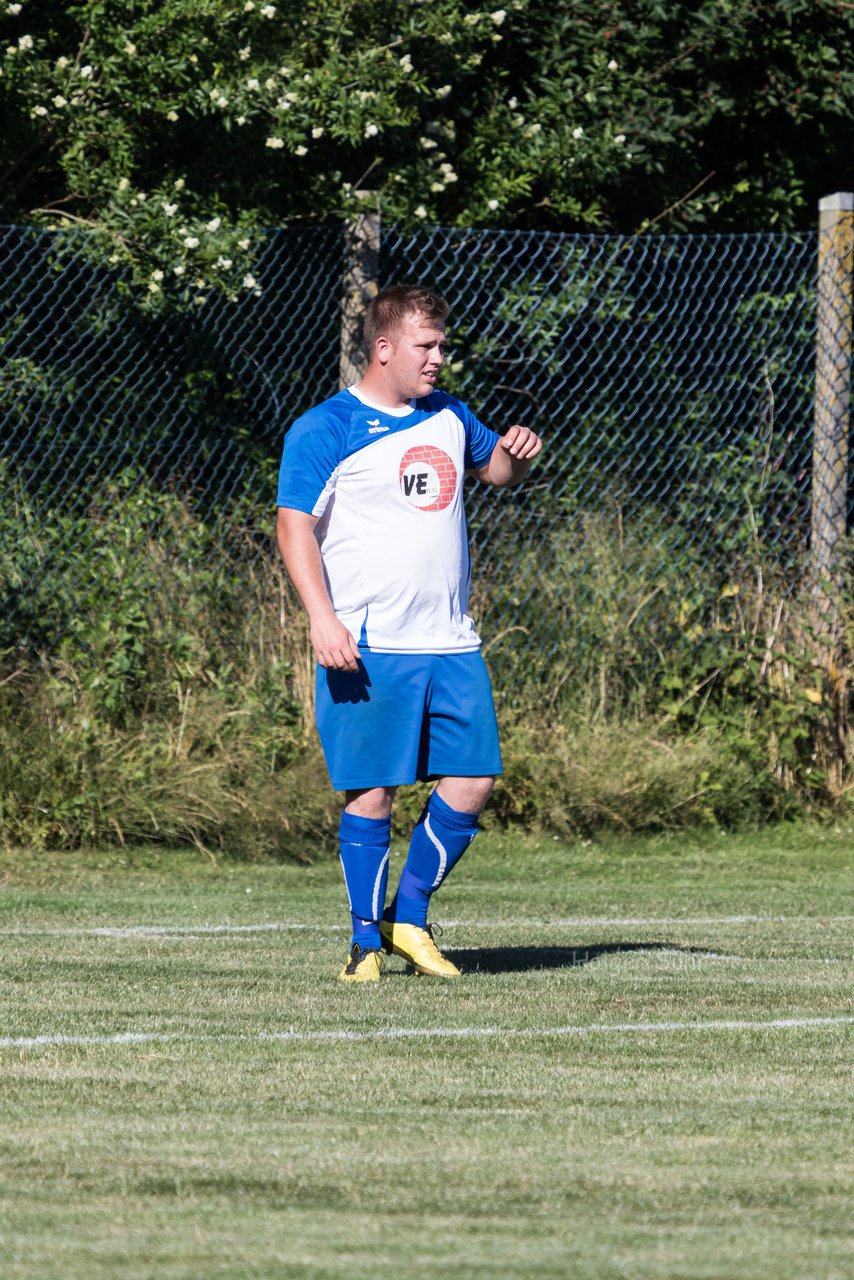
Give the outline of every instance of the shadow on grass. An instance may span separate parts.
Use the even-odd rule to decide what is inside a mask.
[[[709,948],[676,946],[669,942],[614,942],[580,947],[546,946],[449,949],[443,953],[465,973],[479,972],[492,974],[583,966],[607,955],[631,952],[674,951],[685,954],[710,955]]]

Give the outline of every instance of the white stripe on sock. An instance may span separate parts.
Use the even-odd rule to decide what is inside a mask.
[[[447,851],[443,845],[438,839],[432,829],[430,822],[429,813],[425,819],[424,828],[426,833],[439,854],[439,867],[437,875],[433,883],[432,888],[437,889],[441,883],[444,876],[447,863]]]
[[[379,901],[383,875],[388,865],[389,861],[390,850],[387,848],[382,862],[378,871],[374,886],[372,905],[372,920],[379,920],[381,913],[381,909]]]

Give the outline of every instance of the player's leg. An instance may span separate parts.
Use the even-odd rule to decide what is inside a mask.
[[[458,976],[458,969],[436,948],[427,919],[430,900],[471,844],[478,830],[478,817],[492,790],[495,775],[502,771],[496,720],[488,674],[479,653],[435,656],[428,711],[429,741],[426,774],[442,775],[415,828],[395,898],[387,909],[381,930],[386,948],[411,960],[420,972],[446,977]]]
[[[345,979],[370,981],[379,976],[381,965],[381,942],[379,926],[385,903],[388,874],[391,820],[390,816],[395,787],[377,787],[363,790],[348,790],[346,794],[347,803],[341,817],[339,828],[339,850],[351,916],[352,932],[350,951],[347,964],[341,975]]]
[[[478,832],[478,817],[492,789],[494,778],[459,778],[447,777],[442,779],[428,800],[413,831],[407,857],[395,897],[386,912],[387,919],[426,927],[430,898],[446,879],[470,845]]]
[[[317,670],[317,723],[333,787],[347,795],[339,827],[339,850],[350,907],[353,933],[347,963],[339,977],[349,981],[377,981],[381,970],[379,922],[384,910],[387,884],[391,805],[397,784],[415,780],[421,730],[425,673],[419,659],[400,668],[393,657],[366,653],[357,673]]]

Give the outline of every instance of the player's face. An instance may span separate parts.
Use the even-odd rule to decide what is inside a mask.
[[[412,399],[428,395],[434,388],[438,373],[444,361],[444,350],[445,336],[444,329],[425,322],[422,315],[407,317],[396,342],[391,344],[386,369],[400,398],[400,403],[404,404]]]

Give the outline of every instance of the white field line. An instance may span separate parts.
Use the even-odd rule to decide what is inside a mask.
[[[552,919],[462,920],[445,920],[441,922],[443,928],[492,929],[545,929],[591,927],[700,927],[738,925],[756,923],[845,923],[854,921],[854,915],[814,916],[754,915],[691,917],[566,917]],[[15,927],[3,930],[4,936],[82,936],[128,938],[135,937],[195,937],[295,931],[308,931],[325,933],[349,931],[350,926],[340,923],[263,922],[250,924],[181,924],[75,927]]]
[[[195,1035],[178,1033],[128,1032],[111,1035],[48,1035],[0,1038],[0,1048],[22,1049],[44,1047],[114,1046],[159,1043],[306,1043],[430,1039],[460,1039],[568,1037],[608,1034],[632,1035],[695,1032],[791,1030],[830,1028],[854,1024],[854,1015],[763,1020],[671,1021],[652,1023],[594,1023],[550,1027],[516,1028],[485,1027],[477,1028],[385,1028],[364,1032],[345,1030],[264,1032],[255,1036],[219,1035]]]

